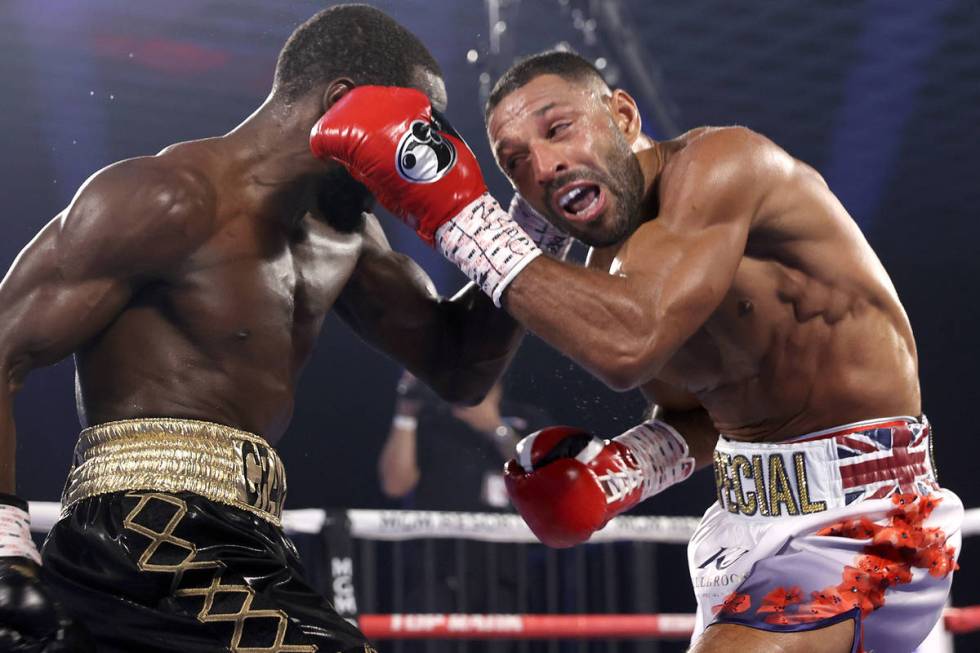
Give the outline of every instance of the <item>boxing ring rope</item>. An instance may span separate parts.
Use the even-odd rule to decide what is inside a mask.
[[[352,537],[388,541],[431,538],[455,539],[460,538],[487,542],[536,543],[537,539],[518,515],[506,513],[472,513],[431,511],[350,509],[346,511],[351,524]],[[619,516],[610,521],[603,529],[595,533],[589,541],[593,543],[625,540],[658,543],[687,544],[700,519],[695,517],[641,516]],[[326,521],[326,512],[321,509],[284,510],[283,524],[286,531],[293,533],[318,533]],[[60,504],[56,502],[29,501],[33,532],[46,533],[60,517]],[[980,535],[980,508],[965,510],[961,532],[964,537]]]
[[[364,633],[372,639],[509,639],[513,640],[552,639],[640,638],[685,639],[690,638],[695,619],[693,614],[361,614],[357,619]],[[537,543],[536,539],[519,516],[505,513],[465,513],[455,512],[351,509],[346,511],[351,536],[358,539],[394,542],[413,539],[462,539],[496,543]],[[699,520],[695,517],[619,516],[591,538],[592,543],[623,541],[686,545]],[[316,534],[322,530],[328,518],[326,511],[319,509],[285,510],[283,517],[284,529],[291,534]],[[962,634],[980,630],[980,606],[948,608],[943,616],[946,634]],[[33,532],[43,533],[48,531],[60,517],[60,504],[53,502],[30,502]],[[980,507],[966,511],[962,528],[963,537],[980,535]]]

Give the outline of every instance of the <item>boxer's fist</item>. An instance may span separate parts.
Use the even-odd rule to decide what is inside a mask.
[[[404,220],[425,241],[432,244],[437,229],[486,192],[484,180],[474,155],[441,116],[434,116],[428,98],[419,90],[397,87],[361,86],[353,89],[333,105],[311,130],[310,148],[317,158],[337,160],[347,168],[353,177],[365,185],[386,208]]]
[[[27,502],[14,495],[0,494],[0,651],[22,653],[83,653],[93,650],[84,633],[67,619],[44,587],[39,575],[40,556],[30,535],[30,520]]]
[[[545,544],[555,547],[567,547],[586,541],[610,519],[641,501],[690,476],[694,468],[686,442],[673,428],[658,420],[650,420],[634,427],[612,440],[602,440],[583,430],[570,427],[550,427],[529,435],[517,444],[517,457],[505,465],[505,479],[512,502],[536,536]]]
[[[592,533],[602,528],[611,517],[640,500],[640,475],[635,462],[624,447],[614,442],[604,441],[582,430],[570,427],[550,427],[528,436],[517,445],[518,457],[505,466],[505,479],[512,502],[535,534],[543,543],[555,547],[568,547],[588,540]]]
[[[0,651],[22,653],[83,653],[94,650],[83,632],[64,616],[46,590],[38,576],[38,563],[26,558],[0,558]]]

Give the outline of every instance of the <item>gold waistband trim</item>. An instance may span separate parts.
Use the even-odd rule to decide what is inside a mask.
[[[276,452],[259,436],[218,424],[196,420],[156,418],[109,422],[82,430],[75,451],[74,463],[68,477],[62,499],[64,512],[83,499],[108,493],[136,490],[147,490],[172,493],[191,492],[217,502],[243,509],[279,526],[287,487],[284,469]]]

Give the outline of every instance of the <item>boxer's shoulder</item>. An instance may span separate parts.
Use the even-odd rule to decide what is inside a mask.
[[[673,174],[689,175],[693,172],[716,175],[722,167],[733,165],[739,168],[732,173],[744,172],[747,166],[754,168],[784,165],[791,160],[785,151],[765,136],[747,127],[735,125],[720,127],[701,127],[693,129],[670,141],[665,142],[668,155],[664,172],[665,180]]]
[[[765,196],[791,172],[794,161],[784,150],[764,136],[743,126],[698,128],[664,144],[664,165],[659,187],[660,209],[658,227],[682,226],[687,228],[692,220],[705,224],[734,220],[739,216],[753,222]]]
[[[106,262],[116,260],[127,265],[136,259],[150,265],[180,258],[206,240],[213,231],[217,201],[214,186],[205,174],[194,166],[181,161],[158,156],[127,159],[103,168],[85,182],[61,218],[61,232],[64,242],[76,251],[88,243],[99,242],[98,257]]]

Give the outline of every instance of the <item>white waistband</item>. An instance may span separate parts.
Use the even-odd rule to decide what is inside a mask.
[[[731,513],[753,518],[768,518],[803,515],[827,511],[861,500],[887,497],[894,491],[925,493],[937,488],[932,461],[928,423],[926,419],[903,416],[862,421],[822,430],[783,442],[745,442],[719,437],[714,456],[715,479],[719,503]]]

